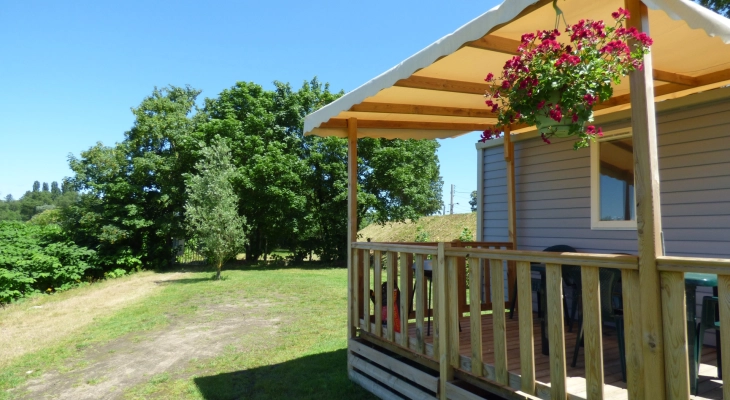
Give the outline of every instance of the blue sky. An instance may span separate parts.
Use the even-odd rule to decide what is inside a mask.
[[[383,1],[353,2],[331,1],[303,2],[276,0],[248,1],[112,1],[104,2],[0,1],[0,196],[20,197],[36,180],[50,182],[70,175],[67,160],[69,154],[77,155],[98,141],[110,145],[123,139],[123,133],[133,125],[131,110],[156,87],[187,84],[203,91],[201,97],[213,97],[238,81],[252,81],[271,89],[273,80],[289,82],[296,88],[314,76],[331,84],[332,89],[350,91],[496,5],[498,1]],[[444,202],[448,202],[450,184],[456,184],[455,212],[468,212],[468,192],[476,189],[476,154],[474,148],[478,133],[442,141],[439,154],[444,185]]]

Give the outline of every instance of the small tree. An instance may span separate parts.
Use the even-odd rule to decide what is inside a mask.
[[[237,254],[245,245],[245,231],[246,219],[238,214],[237,205],[239,201],[238,197],[233,190],[230,179],[234,173],[230,149],[221,138],[217,137],[208,147],[204,147],[201,152],[202,158],[196,165],[197,175],[188,175],[186,181],[188,199],[185,205],[187,230],[200,242],[205,257],[217,267],[216,279],[220,279],[222,265]]]

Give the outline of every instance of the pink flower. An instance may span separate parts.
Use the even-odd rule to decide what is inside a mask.
[[[544,100],[543,100],[539,102],[537,106],[538,109],[542,109],[544,106],[546,101]]]
[[[479,141],[481,142],[485,142],[494,138],[495,136],[496,138],[496,131],[493,131],[492,129],[488,129],[484,131],[483,132]]]
[[[579,117],[578,118],[578,114],[574,113],[572,116],[572,123],[576,123],[577,122]]]
[[[485,81],[489,82],[493,80],[494,76],[491,72],[486,76]]]
[[[551,109],[548,113],[551,119],[555,120],[556,122],[560,122],[562,119],[562,109],[561,111],[560,106],[559,104],[554,107],[556,108]]]
[[[551,144],[551,143],[547,138],[544,133],[541,133],[541,137],[543,141],[547,144]]]
[[[510,81],[506,80],[502,82],[502,88],[507,89],[509,89],[511,85]]]
[[[491,100],[486,100],[485,103],[487,106],[492,107],[494,104],[495,103]]]
[[[597,98],[590,94],[586,94],[583,98],[585,102],[586,102],[588,106],[592,106]]]

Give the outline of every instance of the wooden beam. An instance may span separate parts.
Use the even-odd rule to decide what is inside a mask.
[[[449,280],[451,273],[450,269],[454,269],[452,263],[446,261],[445,249],[449,244],[441,242],[438,246],[437,266],[433,272],[437,278],[435,284],[436,294],[434,298],[435,305],[438,307],[437,318],[439,323],[435,326],[434,335],[434,343],[438,342],[439,351],[433,354],[439,361],[439,366],[440,374],[438,395],[440,400],[446,400],[446,384],[454,379],[454,367],[452,362],[455,358],[457,366],[459,354],[458,349],[458,331],[456,337],[452,337],[451,323],[457,324],[455,312],[455,301],[454,297],[455,293],[451,290],[454,285]],[[456,354],[451,354],[452,347],[455,340],[456,342]]]
[[[514,153],[514,145],[511,140],[511,127],[506,127],[504,133],[504,156],[506,163],[507,195],[508,211],[507,215],[508,219],[508,234],[509,240],[512,244],[512,250],[518,250],[516,228],[516,201]]]
[[[482,337],[481,294],[482,270],[479,260],[470,260],[470,299],[469,303],[470,308],[471,346],[471,370],[472,374],[479,377],[483,377],[483,354]]]
[[[455,107],[447,107],[388,103],[364,102],[350,107],[350,111],[357,112],[389,113],[402,114],[427,115],[452,116],[459,117],[486,118],[497,118],[497,114],[489,111],[486,107],[482,109],[478,109]]]
[[[348,338],[353,339],[356,335],[357,331],[356,326],[360,324],[356,317],[355,307],[357,306],[357,296],[353,291],[358,290],[359,286],[355,281],[358,276],[355,270],[356,265],[354,258],[352,243],[357,240],[357,119],[351,118],[346,121],[348,132],[348,234],[347,238],[348,260],[348,296],[350,304],[348,308]]]
[[[642,351],[643,355],[645,392],[655,398],[666,398],[665,363],[660,281],[656,258],[663,255],[660,236],[662,231],[660,201],[656,122],[654,101],[655,95],[651,73],[652,69],[652,58],[650,53],[643,58],[644,69],[635,71],[629,75],[631,95],[635,174],[635,194],[638,240],[642,335]],[[633,17],[627,21],[627,25],[649,34],[648,9],[638,0],[625,0],[626,8]],[[688,392],[685,398],[689,398]]]
[[[622,270],[622,290],[624,310],[624,323],[626,364],[628,400],[642,400],[645,398],[643,380],[644,378],[642,354],[642,348],[643,342],[642,338],[640,294],[641,290],[639,282],[639,272],[634,270]]]
[[[464,46],[503,53],[511,55],[517,55],[518,51],[517,50],[521,43],[521,41],[492,35],[486,35],[481,38],[471,42],[467,42]]]
[[[451,130],[474,131],[482,131],[489,128],[494,128],[494,124],[484,123],[486,122],[463,123],[441,122],[415,121],[370,120],[358,120],[358,128],[387,129],[408,129],[431,130]],[[333,118],[319,126],[321,128],[344,128],[347,124],[348,120],[340,118]]]
[[[491,85],[486,83],[463,81],[450,80],[446,79],[417,76],[410,76],[409,78],[398,80],[393,86],[421,89],[471,94],[483,95],[491,90]]]
[[[688,76],[661,70],[653,69],[653,76],[654,80],[655,80],[682,85],[691,86],[698,86],[699,82],[698,78]]]

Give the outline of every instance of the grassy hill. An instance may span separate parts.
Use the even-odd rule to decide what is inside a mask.
[[[387,224],[383,226],[375,224],[370,225],[359,231],[358,241],[365,241],[369,238],[374,242],[411,242],[415,241],[417,236],[427,237],[427,241],[451,241],[460,238],[464,228],[468,229],[471,236],[471,240],[476,240],[476,213],[471,213],[467,214],[458,214],[438,216],[423,217],[416,221],[411,221],[404,223],[397,223]]]

